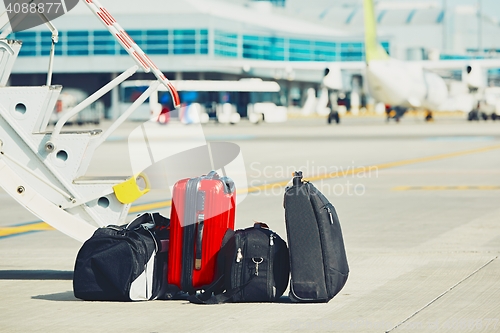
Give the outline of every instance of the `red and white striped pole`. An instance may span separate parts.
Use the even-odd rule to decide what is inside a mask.
[[[124,49],[130,54],[141,68],[147,73],[152,72],[161,83],[167,87],[173,99],[174,105],[176,107],[180,106],[180,100],[178,92],[172,84],[153,62],[117,22],[111,14],[102,6],[98,0],[82,0],[92,12],[96,15]]]

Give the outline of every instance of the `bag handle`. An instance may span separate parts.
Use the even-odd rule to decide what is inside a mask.
[[[155,226],[160,227],[160,226],[169,227],[170,223],[170,219],[163,216],[157,212],[153,213],[144,213],[138,216],[133,220],[126,225],[125,230],[129,231],[134,230],[141,226],[141,225],[145,225],[147,229],[153,229]]]
[[[222,181],[223,182],[225,187],[224,188],[225,193],[232,194],[235,190],[235,186],[234,181],[229,177],[225,177],[227,176],[220,177],[218,173],[214,170],[212,170],[206,175],[200,178],[214,180],[218,179]]]
[[[302,171],[295,171],[293,175],[293,178],[292,182],[294,186],[297,186],[302,185],[302,180],[303,176]]]
[[[254,220],[254,228],[263,229],[268,229],[268,230],[270,229],[268,225],[265,222],[257,221]]]
[[[157,212],[151,213],[153,221],[154,222],[156,227],[163,227],[167,228],[170,227],[170,219],[164,216]]]
[[[125,228],[126,231],[134,230],[138,228],[143,225],[147,225],[145,226],[149,229],[152,229],[154,226],[154,220],[150,213],[143,213],[127,224]],[[148,224],[153,224],[150,228]]]
[[[211,179],[218,179],[220,178],[218,174],[215,170],[210,171],[205,177],[204,175],[204,178]]]

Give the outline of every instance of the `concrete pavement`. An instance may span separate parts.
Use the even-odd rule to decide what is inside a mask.
[[[241,147],[247,170],[249,185],[256,188],[237,209],[237,229],[250,226],[253,220],[265,221],[282,237],[286,236],[282,203],[283,186],[279,184],[290,176],[288,171],[299,168],[323,191],[336,207],[341,221],[351,272],[345,288],[329,304],[289,304],[286,299],[276,304],[228,304],[213,306],[200,306],[181,301],[159,301],[132,303],[104,302],[84,302],[74,298],[72,291],[72,269],[80,244],[55,230],[33,231],[0,238],[0,332],[213,332],[303,332],[500,332],[500,222],[500,123],[468,123],[461,118],[447,117],[427,125],[420,119],[408,117],[399,124],[385,124],[382,118],[348,118],[340,125],[327,126],[324,119],[292,119],[284,124],[263,124],[256,126],[246,123],[230,126],[209,124],[204,127],[206,137],[213,141],[233,141]],[[127,134],[136,124],[128,123],[121,127],[109,143],[99,149],[89,174],[125,174],[129,172],[126,139]],[[0,229],[37,221],[32,215],[0,191]],[[140,199],[136,206],[148,208],[147,204],[168,199],[169,191],[155,191]],[[170,207],[160,204],[160,211],[167,215]]]

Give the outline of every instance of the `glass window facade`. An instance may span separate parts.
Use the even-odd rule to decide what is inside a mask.
[[[350,61],[362,60],[363,59],[364,47],[363,43],[357,42],[359,43],[341,43],[340,51],[341,53],[341,58]]]
[[[198,31],[199,45],[199,54],[208,54],[208,30],[206,29],[202,29]]]
[[[360,61],[364,60],[364,43],[360,41],[348,41],[318,40],[302,38],[291,38],[283,36],[248,34],[240,34],[230,31],[214,30],[212,35],[213,45],[209,45],[210,35],[208,29],[173,29],[169,30],[130,30],[127,34],[149,55],[209,55],[209,49],[214,51],[210,56],[232,58],[242,58],[273,61]],[[55,54],[61,56],[107,56],[126,55],[126,51],[118,44],[108,31],[103,30],[95,31],[60,31],[59,36],[59,42],[56,46]],[[50,55],[51,35],[48,31],[29,32],[16,32],[13,37],[24,41],[19,56],[46,56]],[[382,46],[389,52],[390,45],[388,41],[382,41]]]
[[[89,35],[90,35],[89,31],[67,31],[66,35],[67,37],[66,43],[67,45],[67,55],[72,56],[86,56],[90,54],[89,45]]]
[[[147,54],[156,55],[164,55],[169,53],[168,44],[169,34],[169,30],[146,30],[143,39],[144,48],[143,49]]]
[[[290,39],[289,44],[289,61],[307,61],[313,58],[313,54],[311,46],[312,42],[308,40],[294,39]]]
[[[41,54],[37,54],[38,46],[41,43],[38,43],[38,34],[35,32],[19,32],[15,34],[15,38],[18,39],[22,40],[23,44],[20,50],[19,55],[20,56],[36,56]],[[50,39],[49,37],[49,41],[50,43]]]
[[[107,31],[93,31],[93,55],[114,55],[116,51],[117,45],[112,35]]]
[[[173,39],[174,45],[174,49],[173,54],[196,54],[196,31],[192,29],[187,30],[173,30],[174,41]]]
[[[255,59],[268,60],[285,60],[285,53],[284,38],[268,36],[243,35],[243,51],[242,49],[243,58]]]
[[[237,57],[238,53],[238,38],[237,34],[227,32],[218,30],[215,30],[214,35],[214,53],[216,56],[233,57]]]
[[[338,52],[337,51],[338,43],[333,42],[317,41],[313,43],[314,51],[314,57],[315,61],[333,61],[337,60],[337,56]]]
[[[389,42],[381,42],[382,47],[385,49],[388,54],[390,54],[390,46]]]

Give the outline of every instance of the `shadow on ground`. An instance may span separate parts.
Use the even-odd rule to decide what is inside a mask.
[[[35,299],[53,301],[81,301],[74,296],[73,291],[67,291],[65,292],[57,293],[42,295],[33,296],[30,298]]]
[[[0,270],[0,280],[73,280],[73,271],[67,271],[45,270]]]

